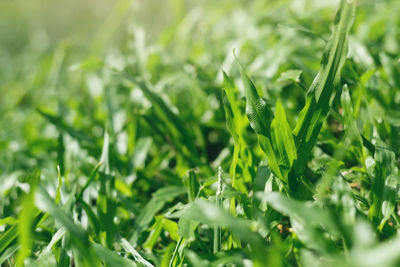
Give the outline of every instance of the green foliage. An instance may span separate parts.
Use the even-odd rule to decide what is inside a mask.
[[[289,1],[187,0],[108,1],[104,0],[70,1],[31,0],[27,1],[0,1],[0,125],[0,266],[6,266],[275,266],[400,266],[399,168],[400,140],[400,38],[400,2],[396,0]]]

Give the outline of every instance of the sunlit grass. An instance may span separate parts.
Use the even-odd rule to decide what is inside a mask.
[[[342,266],[396,266],[400,265],[399,170],[400,136],[400,70],[399,55],[400,3],[394,0],[281,1],[189,1],[181,0],[159,1],[61,1],[33,0],[28,3],[0,3],[0,9],[6,11],[0,21],[0,64],[0,266]]]

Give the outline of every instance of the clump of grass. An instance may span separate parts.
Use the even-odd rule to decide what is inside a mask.
[[[363,1],[341,0],[338,7],[334,2],[309,1],[309,6],[302,8],[300,2],[254,0],[244,4],[227,0],[192,3],[188,1],[144,1],[138,6],[122,0],[112,8],[98,9],[85,2],[78,8],[74,2],[61,0],[63,9],[43,6],[43,1],[31,0],[30,4],[0,5],[6,19],[0,18],[0,31],[7,32],[0,45],[0,128],[0,266],[358,266],[399,266],[400,245],[398,204],[400,139],[398,34],[400,3],[394,0],[384,0],[376,6]],[[62,41],[44,21],[50,13],[53,17],[52,25],[66,36]],[[32,32],[30,27],[18,28],[28,17],[41,33]],[[80,9],[88,11],[83,16],[69,12]]]

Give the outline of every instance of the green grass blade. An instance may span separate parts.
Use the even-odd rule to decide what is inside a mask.
[[[264,99],[260,97],[254,84],[238,61],[236,61],[239,67],[241,75],[245,90],[246,102],[246,113],[249,119],[251,126],[256,133],[268,137],[270,136],[270,127],[273,117],[272,111],[268,106]]]
[[[262,266],[265,261],[265,257],[266,253],[264,241],[258,234],[252,231],[249,227],[248,221],[232,216],[230,213],[222,208],[203,200],[198,200],[183,211],[182,218],[189,219],[213,226],[227,227],[233,233],[238,236],[241,240],[250,244],[252,253],[254,258],[254,266]]]
[[[200,188],[199,178],[194,170],[189,170],[187,177],[184,181],[184,183],[186,187],[188,195],[189,202],[193,202],[196,198],[199,192]]]
[[[216,253],[221,250],[221,242],[222,228],[219,226],[215,226],[214,229],[214,237],[213,252]],[[222,206],[222,202],[223,200],[221,196],[222,190],[223,190],[222,175],[222,171],[221,167],[219,167],[218,172],[218,182],[216,196],[216,205],[220,207]],[[233,207],[235,206],[235,202],[233,202]]]
[[[69,135],[79,141],[82,145],[87,146],[93,146],[94,144],[94,140],[89,136],[85,133],[81,131],[76,129],[65,122],[62,117],[58,116],[57,116],[46,111],[41,109],[37,109],[37,112],[41,115],[61,131],[68,133]]]
[[[132,78],[128,75],[123,76],[136,85],[140,88],[147,99],[154,105],[155,111],[158,117],[162,120],[167,131],[163,133],[171,136],[170,140],[173,144],[175,148],[179,149],[182,155],[184,155],[186,160],[192,164],[191,168],[199,164],[203,165],[197,152],[197,150],[193,142],[193,137],[191,132],[187,128],[183,120],[176,114],[171,110],[162,98],[152,91],[146,82],[136,80]]]
[[[18,238],[20,245],[20,249],[17,256],[16,265],[17,267],[24,266],[24,260],[30,255],[33,242],[33,237],[34,221],[36,213],[36,209],[34,199],[35,191],[40,179],[40,173],[41,172],[37,171],[31,175],[29,182],[30,188],[29,193],[23,198],[22,205],[22,210],[19,215],[18,234],[19,234]]]
[[[357,127],[357,122],[354,114],[349,92],[347,84],[343,88],[341,96],[341,104],[343,108],[343,115],[344,127],[347,134],[350,142],[353,146],[357,158],[362,165],[365,161],[365,157],[363,147],[363,143],[362,138],[360,132]]]
[[[321,235],[320,230],[321,226],[331,234],[340,235],[340,231],[336,224],[334,219],[329,212],[319,207],[314,206],[309,202],[294,200],[275,192],[261,193],[260,191],[257,195],[258,199],[265,201],[276,210],[290,217],[292,227],[295,232],[304,243],[307,246],[320,252],[325,253],[336,251],[336,252],[340,251],[336,244],[332,240]]]
[[[335,19],[333,32],[325,49],[321,62],[320,69],[307,93],[305,106],[301,112],[295,129],[293,131],[295,138],[297,149],[298,158],[294,163],[293,169],[298,176],[303,173],[310,156],[311,151],[314,146],[323,123],[329,111],[331,97],[335,90],[340,80],[340,75],[343,64],[347,55],[347,36],[353,21],[355,5],[353,1],[342,0],[337,14]]]
[[[136,261],[146,267],[153,267],[155,266],[143,258],[140,254],[126,239],[122,238],[120,243],[125,251],[129,252],[134,258],[135,260]]]
[[[384,200],[385,186],[388,176],[393,175],[397,175],[396,160],[394,152],[389,149],[381,140],[375,147],[375,161],[374,174],[371,191],[372,195],[372,202],[371,207],[369,211],[369,217],[375,224],[379,224],[382,219],[382,205]]]
[[[228,99],[227,94],[225,90],[223,90],[222,93],[223,107],[224,105],[225,115],[226,119],[228,128],[231,134],[234,139],[235,144],[239,142],[239,135],[237,130],[238,128],[236,124],[236,120],[237,121],[235,117],[230,103]]]
[[[277,101],[276,106],[276,112],[275,117],[271,123],[271,127],[273,146],[276,151],[277,157],[279,160],[279,165],[285,181],[287,181],[288,172],[292,166],[293,162],[297,157],[296,148],[293,136],[289,124],[288,124],[284,108],[281,101]]]
[[[102,246],[102,245],[95,243],[92,244],[92,245],[96,254],[100,258],[110,266],[112,267],[137,266],[134,262],[125,258],[124,258],[118,254],[114,251],[110,250],[107,248]]]
[[[5,233],[4,232],[0,238],[0,255],[2,256],[5,252],[11,243],[13,243],[17,238],[19,233],[18,230],[18,226],[16,225],[11,226]]]
[[[54,202],[50,197],[45,189],[39,186],[36,196],[38,199],[40,204],[39,208],[51,214],[54,219],[59,222],[68,229],[71,237],[71,242],[78,248],[81,257],[88,266],[92,264],[99,264],[98,260],[93,251],[89,241],[88,234],[80,227],[75,224],[67,213],[57,206]]]
[[[165,203],[186,192],[185,188],[183,187],[169,186],[171,187],[166,187],[161,189],[154,193],[152,198],[142,210],[137,219],[135,223],[133,234],[129,240],[131,244],[136,244],[139,235],[151,221],[156,214],[161,210]]]
[[[243,68],[237,60],[236,62],[239,67],[241,75],[245,90],[246,104],[246,113],[250,123],[250,125],[257,134],[260,145],[262,149],[267,155],[268,163],[273,173],[282,180],[284,181],[283,175],[282,175],[272,142],[271,137],[271,124],[273,119],[273,115],[271,109],[267,105],[264,99],[260,97],[255,86]]]

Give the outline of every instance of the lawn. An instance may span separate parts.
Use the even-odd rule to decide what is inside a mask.
[[[400,267],[400,2],[396,0],[131,0],[58,0],[3,1],[0,6],[0,266],[81,266],[85,267],[100,266],[255,266],[308,266]]]

